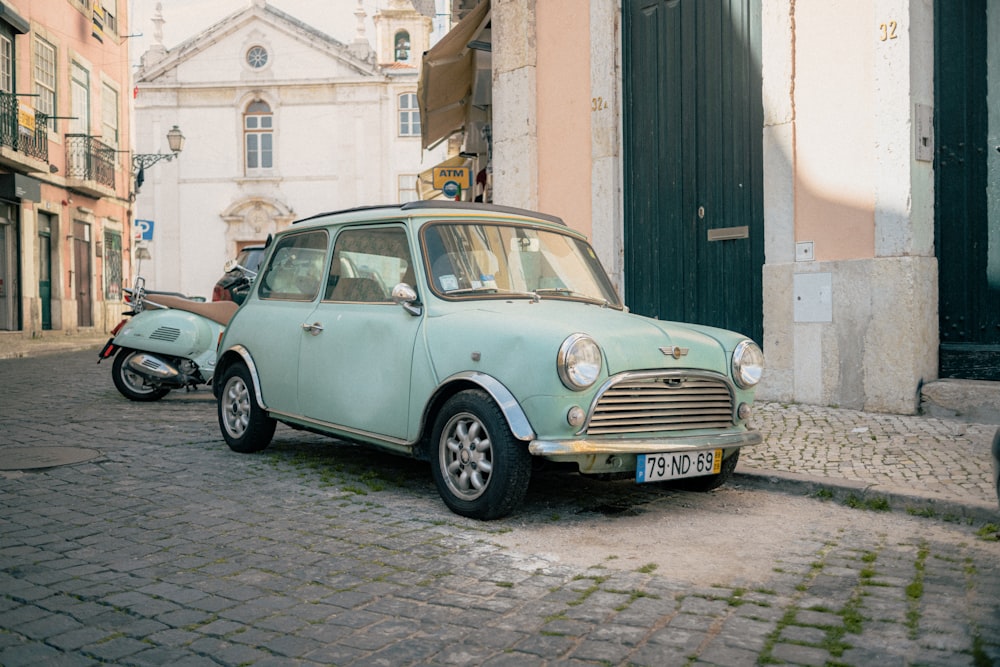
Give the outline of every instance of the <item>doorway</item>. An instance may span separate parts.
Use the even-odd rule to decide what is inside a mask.
[[[657,318],[706,324],[742,332],[761,344],[763,336],[762,272],[764,252],[762,128],[763,114],[760,55],[761,33],[761,0],[623,0],[624,202],[626,301],[633,312]]]
[[[1000,0],[970,0],[966,2],[937,1],[935,7],[935,126],[937,150],[935,158],[935,243],[939,265],[939,377],[1000,381],[1000,151]]]
[[[87,223],[74,221],[73,249],[75,263],[74,286],[76,291],[78,327],[93,327],[93,304],[91,226]]]
[[[17,207],[4,202],[0,202],[0,330],[15,331],[20,329],[20,302],[18,284],[18,240]]]
[[[52,255],[51,251],[52,245],[52,230],[54,226],[54,216],[44,212],[38,212],[38,260],[39,294],[41,310],[41,324],[43,330],[52,330],[52,286],[51,277]]]

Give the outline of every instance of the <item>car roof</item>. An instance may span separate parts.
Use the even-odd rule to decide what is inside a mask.
[[[365,222],[400,218],[425,217],[430,218],[442,216],[453,217],[458,215],[491,218],[521,219],[532,222],[539,222],[558,225],[571,232],[562,219],[556,216],[519,208],[490,204],[441,200],[420,200],[401,204],[364,206],[317,214],[309,217],[294,221],[293,225],[309,226],[352,222]]]

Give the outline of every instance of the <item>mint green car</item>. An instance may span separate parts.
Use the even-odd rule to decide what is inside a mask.
[[[667,481],[694,491],[715,489],[732,475],[741,448],[761,441],[746,425],[763,367],[761,348],[743,335],[715,328],[655,320],[627,313],[587,239],[551,216],[493,205],[426,201],[325,214],[298,221],[272,239],[250,294],[230,322],[221,341],[214,386],[222,435],[233,451],[258,452],[270,443],[277,423],[364,443],[430,462],[439,493],[450,510],[471,518],[494,519],[510,514],[524,498],[534,462],[572,464],[583,475],[631,474],[638,483]]]

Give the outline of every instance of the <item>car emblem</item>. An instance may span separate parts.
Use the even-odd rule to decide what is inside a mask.
[[[673,346],[671,347],[660,347],[659,349],[663,354],[667,356],[671,356],[675,359],[679,359],[683,356],[686,356],[690,350],[687,348],[682,348],[678,346]]]

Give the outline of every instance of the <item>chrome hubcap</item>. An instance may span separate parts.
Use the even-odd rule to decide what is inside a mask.
[[[492,471],[492,445],[486,428],[475,416],[468,413],[463,413],[451,418],[442,434],[442,445],[440,449],[440,464],[447,484],[452,493],[463,500],[469,501],[477,498],[486,491]]]

